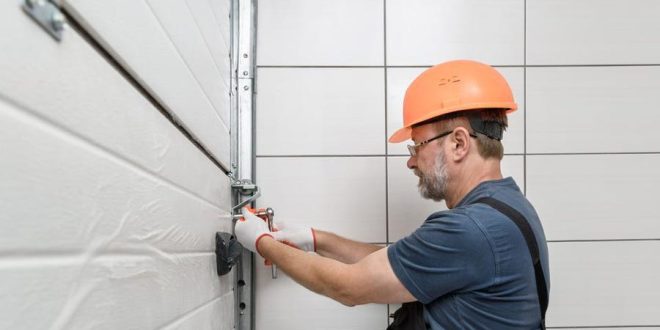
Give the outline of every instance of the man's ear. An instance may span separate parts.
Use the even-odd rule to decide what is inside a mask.
[[[454,161],[459,162],[466,158],[469,153],[471,148],[469,131],[463,127],[456,127],[451,135],[450,142],[450,154]]]

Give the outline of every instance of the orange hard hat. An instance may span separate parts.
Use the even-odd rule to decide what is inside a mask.
[[[403,105],[403,119],[404,127],[398,130],[389,138],[389,142],[396,143],[404,141],[411,138],[412,126],[433,118],[450,113],[466,110],[473,110],[491,108],[505,109],[508,113],[516,110],[517,106],[513,99],[512,91],[503,76],[491,66],[479,62],[468,60],[457,60],[439,64],[424,71],[411,83],[406,92]]]

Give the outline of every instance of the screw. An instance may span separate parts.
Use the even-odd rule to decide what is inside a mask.
[[[246,53],[244,53],[243,56],[243,58],[248,58],[248,54]]]
[[[55,31],[62,31],[64,27],[65,21],[65,19],[62,13],[58,12],[54,12],[51,18],[51,24]]]
[[[249,86],[246,85],[242,88],[246,91],[249,90]]]
[[[248,71],[244,71],[243,74],[245,76],[246,76],[250,73]]]

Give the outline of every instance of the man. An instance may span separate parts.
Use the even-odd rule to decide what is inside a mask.
[[[424,304],[423,315],[428,328],[435,329],[536,329],[542,327],[541,294],[537,293],[537,276],[525,238],[512,219],[500,211],[480,201],[487,196],[502,202],[519,212],[530,227],[540,259],[541,275],[548,279],[547,247],[542,227],[537,215],[512,178],[502,178],[500,163],[503,156],[502,134],[507,126],[507,114],[517,109],[510,89],[504,78],[490,66],[472,61],[451,61],[428,69],[415,79],[406,92],[404,103],[404,126],[390,137],[389,142],[413,141],[407,166],[419,177],[419,190],[424,197],[438,201],[444,200],[449,210],[433,213],[415,232],[386,248],[353,241],[319,230],[283,227],[271,234],[262,220],[246,212],[235,228],[238,239],[245,247],[271,261],[300,284],[313,291],[327,296],[349,306],[370,303],[400,303],[418,301]],[[542,278],[538,288],[550,285]]]

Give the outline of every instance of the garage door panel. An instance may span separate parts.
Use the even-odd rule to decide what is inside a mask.
[[[204,330],[228,330],[235,329],[234,324],[234,317],[235,317],[233,305],[234,293],[230,292],[194,310],[175,321],[171,324],[164,326],[163,330],[187,329]]]
[[[172,0],[146,0],[146,3],[181,58],[194,77],[198,85],[221,119],[225,126],[229,128],[229,71],[228,67],[229,61],[228,55],[221,61],[227,64],[223,73],[220,65],[215,61],[210,48],[214,43],[206,40],[200,24],[206,21],[207,16],[195,17],[193,13],[199,14],[199,10],[193,12],[191,8],[200,9],[189,5],[188,1]],[[113,33],[114,29],[109,29],[106,33]]]
[[[215,30],[221,34],[223,40],[227,46],[227,47],[231,47],[231,24],[225,24],[224,22],[225,18],[229,17],[230,13],[232,9],[231,1],[202,0],[188,0],[192,8],[198,6],[192,3],[200,2],[198,3],[206,2],[210,6],[212,15],[213,15],[213,20],[216,25]],[[199,15],[195,15],[196,17]]]
[[[91,35],[187,129],[215,158],[228,168],[230,155],[229,142],[229,93],[227,88],[230,77],[221,75],[208,50],[185,3],[133,1],[127,0],[104,2],[71,0],[64,1],[63,5]],[[180,20],[175,22],[163,13],[169,4],[185,6],[175,13]]]
[[[229,31],[230,24],[226,24],[229,19],[229,1],[195,0],[187,0],[186,3],[194,21],[196,26],[199,30],[219,72],[221,77],[231,77],[229,58],[231,42]],[[230,81],[226,79],[219,79],[221,83],[225,86],[225,92],[229,92],[229,85]],[[211,3],[218,3],[218,11],[217,15]],[[229,113],[220,112],[224,119],[228,120]]]
[[[3,1],[0,5],[0,20],[16,33],[7,33],[0,35],[0,73],[0,96],[49,121],[136,165],[156,174],[175,185],[216,205],[228,198],[227,180],[221,171],[186,138],[150,103],[73,30],[67,30],[63,43],[55,43],[47,34],[16,6]]]
[[[83,255],[59,258],[49,258],[50,262],[44,264],[38,259],[17,264],[0,259],[0,287],[2,294],[4,316],[0,319],[0,329],[41,329],[52,328],[87,329],[152,329],[172,322],[178,315],[185,314],[224,296],[232,296],[231,285],[231,275],[219,278],[215,272],[215,256],[210,253],[195,255],[172,255],[168,258],[140,255]],[[225,302],[231,306],[231,301]]]
[[[14,233],[0,239],[0,250],[13,252],[56,251],[111,251],[115,249],[137,251],[212,251],[214,244],[213,231],[231,231],[228,197],[221,201],[224,210],[151,174],[77,137],[6,103],[0,103],[0,144],[4,146],[3,156],[0,160],[0,181],[4,186],[0,193],[0,228],[2,233]],[[228,181],[222,188],[229,190]]]

